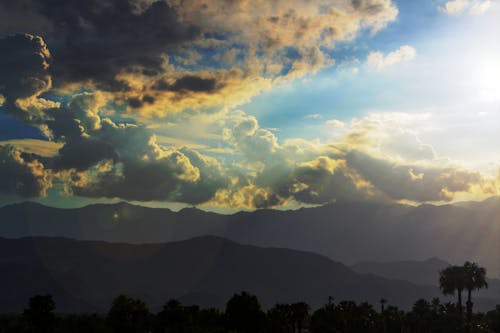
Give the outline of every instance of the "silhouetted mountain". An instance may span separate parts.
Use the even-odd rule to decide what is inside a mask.
[[[424,261],[408,261],[380,262],[361,262],[349,267],[358,273],[367,274],[372,274],[390,279],[405,280],[413,283],[419,285],[438,286],[439,271],[452,264],[437,258],[431,258]],[[486,299],[500,299],[500,280],[489,278],[487,281],[489,285],[487,289],[483,289],[474,293],[479,297]],[[458,262],[457,264],[463,264],[463,262]]]
[[[394,281],[371,275],[360,274],[323,256],[310,253],[278,248],[263,248],[239,244],[217,237],[203,237],[185,241],[162,244],[135,245],[89,241],[78,241],[60,238],[43,238],[0,239],[0,312],[22,310],[31,295],[50,293],[54,295],[59,311],[69,312],[88,311],[106,311],[113,297],[122,293],[145,300],[155,310],[171,298],[177,298],[186,303],[195,303],[206,306],[223,306],[232,294],[244,290],[256,294],[265,306],[270,306],[277,302],[288,302],[305,301],[315,307],[327,302],[328,296],[332,296],[338,301],[346,299],[376,303],[383,296],[393,304],[408,308],[419,297],[429,298],[437,295],[437,288],[420,286],[404,281]]]
[[[174,241],[211,234],[230,239],[242,243],[263,246],[275,246],[315,252],[348,264],[363,261],[420,260],[431,257],[438,257],[451,262],[475,261],[488,268],[490,276],[500,276],[500,197],[484,201],[442,206],[423,205],[419,207],[373,203],[338,203],[322,207],[287,211],[265,210],[225,215],[210,213],[191,208],[175,212],[165,209],[155,209],[136,206],[123,203],[114,205],[94,205],[78,209],[55,209],[31,203],[17,204],[0,208],[0,236],[11,238],[29,236],[57,236],[88,240],[100,240],[116,242],[139,243]]]
[[[405,261],[381,262],[361,262],[351,266],[354,271],[365,274],[373,274],[392,279],[406,280],[421,285],[438,285],[440,271],[451,264],[438,258],[431,258],[423,261],[413,261],[409,260]]]

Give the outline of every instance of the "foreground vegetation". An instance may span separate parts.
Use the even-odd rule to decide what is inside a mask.
[[[87,333],[91,332],[106,333],[140,333],[144,332],[173,333],[217,333],[230,332],[253,333],[291,333],[300,332],[323,333],[379,333],[419,333],[464,332],[468,329],[457,305],[450,303],[443,304],[437,298],[430,301],[418,300],[410,311],[405,312],[393,306],[387,305],[382,299],[380,309],[376,310],[369,303],[341,302],[337,303],[331,298],[326,305],[312,312],[306,303],[278,304],[266,312],[263,311],[256,296],[247,293],[235,294],[228,302],[224,312],[214,309],[201,309],[197,306],[184,306],[174,300],[167,302],[161,311],[155,314],[150,313],[145,303],[140,300],[122,296],[116,297],[107,315],[55,315],[55,303],[50,295],[32,297],[23,315],[0,315],[0,332],[32,333]],[[500,305],[486,313],[472,313],[471,332],[500,332]]]
[[[380,299],[380,308],[376,310],[371,304],[345,301],[337,303],[331,296],[324,306],[314,311],[305,303],[279,304],[264,312],[256,296],[244,292],[234,295],[227,303],[224,312],[214,308],[202,309],[197,306],[185,306],[175,300],[168,301],[160,312],[153,315],[143,301],[122,295],[114,299],[106,315],[93,314],[77,315],[56,315],[56,305],[51,295],[39,295],[32,297],[23,313],[19,315],[0,315],[0,333],[81,333],[147,333],[298,333],[306,332],[317,333],[406,333],[482,332],[487,333],[500,332],[500,305],[493,310],[486,313],[473,313],[472,291],[487,287],[485,270],[473,263],[466,262],[463,266],[451,266],[440,272],[440,287],[443,293],[457,295],[457,303],[442,303],[438,298],[428,301],[423,299],[416,301],[410,311],[403,311],[391,305],[384,299]],[[464,314],[462,299],[462,292],[467,292],[466,313]]]

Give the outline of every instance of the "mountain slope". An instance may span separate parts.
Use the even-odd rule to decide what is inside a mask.
[[[372,274],[390,279],[399,279],[408,281],[419,285],[438,286],[438,276],[440,271],[451,264],[437,258],[433,258],[423,261],[406,261],[384,262],[361,262],[349,267],[358,273],[367,274]],[[500,280],[492,278],[487,279],[488,284],[488,288],[473,292],[475,296],[486,299],[500,299]],[[488,277],[491,274],[487,273]],[[457,264],[464,264],[462,262]]]
[[[392,279],[397,279],[409,281],[421,285],[433,285],[437,286],[439,279],[439,271],[440,271],[450,265],[448,262],[437,258],[432,258],[422,261],[416,261],[408,260],[404,261],[382,262],[361,262],[349,267],[358,273],[367,274],[373,274]]]
[[[0,239],[0,312],[21,311],[28,298],[37,293],[50,293],[54,295],[60,311],[106,311],[113,297],[121,293],[144,299],[155,310],[172,297],[206,306],[222,307],[232,294],[243,290],[255,293],[267,308],[277,302],[289,302],[306,301],[314,307],[324,304],[331,295],[337,300],[345,299],[377,303],[381,296],[389,299],[391,303],[407,308],[419,297],[429,298],[437,295],[437,288],[420,286],[403,281],[392,281],[384,278],[356,273],[345,266],[322,256],[310,253],[276,248],[263,248],[238,244],[218,237],[203,237],[185,241],[161,244],[133,245],[51,238]]]
[[[242,243],[263,246],[275,246],[315,252],[349,264],[362,261],[420,260],[431,257],[439,257],[450,262],[462,262],[466,260],[473,260],[488,268],[490,276],[500,276],[500,198],[494,198],[483,202],[440,206],[423,205],[418,207],[369,203],[339,203],[322,207],[285,211],[264,210],[249,213],[245,212],[229,215],[222,215],[204,212],[196,209],[184,209],[177,213],[166,209],[154,209],[123,204],[111,205],[94,205],[78,209],[55,209],[31,203],[18,204],[0,208],[0,236],[7,237],[42,236],[58,236],[79,239],[135,243],[175,241],[211,234],[230,239]]]

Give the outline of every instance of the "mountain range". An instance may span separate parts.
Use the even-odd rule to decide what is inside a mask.
[[[451,264],[438,258],[432,258],[422,261],[414,261],[410,260],[389,262],[361,262],[349,267],[358,273],[367,274],[372,274],[390,279],[403,280],[419,285],[433,286],[438,287],[439,275],[440,271]],[[473,292],[476,297],[488,299],[500,299],[500,280],[495,278],[487,278],[488,288]]]
[[[83,240],[96,240],[139,244],[177,241],[207,235],[223,237],[240,243],[266,247],[273,246],[314,252],[350,265],[362,261],[383,261],[420,260],[436,257],[452,263],[462,263],[466,260],[472,260],[486,267],[490,277],[500,277],[500,198],[496,197],[485,201],[441,206],[425,205],[415,206],[374,203],[337,203],[321,207],[300,209],[292,211],[262,210],[225,215],[190,208],[175,212],[168,209],[150,208],[122,203],[110,205],[98,204],[76,209],[59,209],[28,202],[0,207],[0,237],[13,238],[39,236],[62,237]]]
[[[276,248],[266,248],[238,244],[215,236],[206,236],[178,242],[137,245],[41,237],[16,239],[0,239],[0,313],[22,311],[31,295],[51,293],[54,297],[60,312],[105,312],[109,307],[113,298],[120,294],[144,299],[153,311],[157,311],[169,298],[175,298],[186,304],[193,304],[223,308],[225,303],[235,292],[247,291],[258,296],[264,307],[268,308],[276,303],[305,301],[315,308],[327,302],[330,295],[337,301],[344,300],[367,301],[378,307],[378,300],[384,296],[390,303],[407,309],[419,298],[431,298],[439,295],[438,288],[431,286],[419,286],[408,281],[393,280],[369,274],[357,273],[351,269],[324,256],[307,252]],[[481,306],[492,308],[493,302],[483,302]]]

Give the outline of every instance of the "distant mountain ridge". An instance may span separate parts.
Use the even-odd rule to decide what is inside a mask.
[[[238,244],[218,237],[208,236],[174,243],[136,245],[90,241],[79,241],[61,238],[44,238],[0,239],[0,312],[21,312],[28,299],[35,294],[52,293],[61,312],[105,312],[113,298],[122,293],[145,300],[155,312],[170,298],[176,298],[187,304],[222,307],[233,293],[245,290],[257,295],[266,308],[278,302],[290,302],[305,301],[315,308],[327,302],[328,296],[333,296],[336,301],[345,300],[366,301],[376,304],[381,297],[389,299],[391,303],[408,309],[417,298],[431,298],[439,295],[436,287],[418,286],[406,281],[395,281],[372,275],[356,273],[344,265],[317,254],[278,248],[265,248]]]
[[[314,208],[305,208],[294,211],[265,210],[225,215],[206,212],[192,208],[174,212],[167,209],[156,209],[126,204],[106,205],[99,204],[76,209],[60,209],[29,203],[11,205],[0,208],[0,237],[52,236],[88,240],[101,240],[114,242],[143,243],[176,241],[206,235],[215,235],[242,243],[263,246],[273,246],[310,251],[325,255],[335,260],[349,264],[362,261],[420,260],[431,257],[438,257],[450,262],[476,261],[488,268],[491,277],[500,277],[500,198],[496,197],[484,201],[441,206],[423,205],[419,207],[373,203],[340,203]]]
[[[413,261],[409,260],[405,261],[385,262],[361,262],[349,267],[358,273],[367,274],[372,274],[390,279],[403,280],[419,285],[438,286],[439,271],[451,265],[451,264],[438,258],[432,258],[422,261]],[[493,299],[500,299],[500,280],[493,278],[487,278],[488,288],[475,292],[477,297]]]
[[[439,272],[451,264],[438,258],[431,258],[421,261],[411,260],[384,262],[371,262],[367,261],[354,264],[350,268],[357,272],[367,274],[373,274],[384,277],[409,281],[421,285],[432,285],[437,286],[439,279]]]

